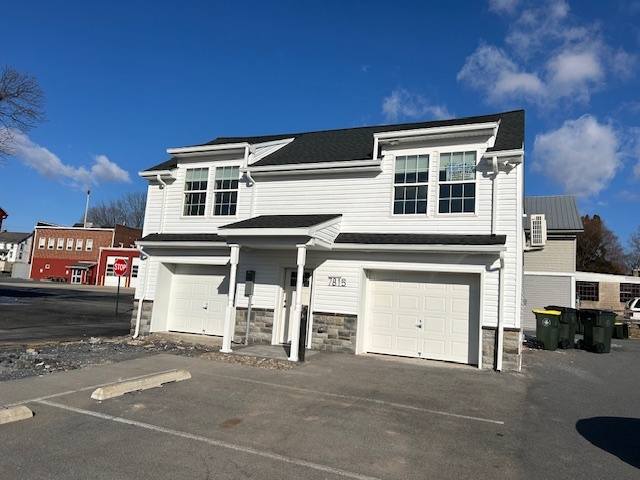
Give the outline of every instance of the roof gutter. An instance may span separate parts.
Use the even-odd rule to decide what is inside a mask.
[[[302,164],[270,165],[264,166],[255,166],[251,167],[252,174],[269,175],[281,175],[305,173],[315,173],[340,170],[357,171],[373,171],[377,172],[381,171],[381,166],[379,158],[372,160],[364,160],[342,161]],[[240,169],[244,173],[248,171],[248,167]]]

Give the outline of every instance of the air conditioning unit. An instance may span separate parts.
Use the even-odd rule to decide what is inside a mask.
[[[545,216],[544,214],[532,214],[530,222],[530,245],[533,247],[541,247],[545,245],[547,237],[547,226]]]

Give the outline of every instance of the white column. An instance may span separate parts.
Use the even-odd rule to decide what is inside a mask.
[[[220,351],[224,353],[228,353],[232,352],[231,345],[234,333],[235,323],[235,311],[234,304],[236,285],[236,279],[239,256],[239,245],[231,245],[230,258],[229,290],[228,295],[228,301],[225,313],[223,332],[223,339],[222,346]]]
[[[306,245],[297,245],[297,275],[295,305],[294,315],[290,326],[291,330],[291,343],[289,360],[298,362],[299,357],[299,350],[300,326],[302,306],[302,295],[304,270],[306,259]]]

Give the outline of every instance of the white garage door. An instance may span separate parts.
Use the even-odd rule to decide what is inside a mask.
[[[169,325],[168,330],[181,332],[214,335],[223,335],[223,326],[228,293],[228,281],[226,277],[228,267],[220,266],[192,265],[177,265],[172,279],[169,309]]]
[[[366,348],[370,352],[442,360],[468,364],[478,364],[479,308],[479,276],[471,274],[399,272],[375,271],[370,273],[368,301],[367,342]]]

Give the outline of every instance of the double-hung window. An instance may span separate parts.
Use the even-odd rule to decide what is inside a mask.
[[[46,241],[46,237],[40,237],[39,239],[38,248],[40,249],[44,249],[45,247]]]
[[[438,213],[475,213],[476,186],[475,182],[476,176],[476,151],[441,153],[439,167],[439,196]]]
[[[393,214],[426,214],[427,210],[428,177],[429,171],[429,155],[419,155],[397,156],[395,160],[394,175],[394,191]]]
[[[57,250],[62,250],[64,247],[64,238],[58,238],[57,241]]]
[[[66,250],[70,251],[73,250],[74,239],[72,238],[67,238],[66,249]]]
[[[217,216],[231,216],[236,214],[238,193],[239,173],[239,166],[224,166],[222,167],[217,167],[215,171],[215,184],[214,188],[215,200],[213,215]]]
[[[184,193],[184,205],[183,216],[203,216],[205,212],[209,168],[195,168],[193,169],[187,169],[186,174]]]

